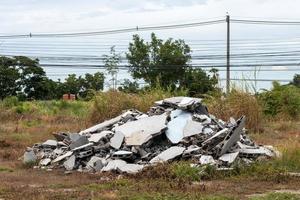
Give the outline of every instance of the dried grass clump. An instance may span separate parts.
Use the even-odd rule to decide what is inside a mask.
[[[225,97],[220,94],[215,94],[205,99],[205,102],[208,107],[210,113],[215,115],[217,117],[222,119],[226,121],[231,117],[237,119],[245,114],[247,121],[246,127],[254,131],[260,131],[262,123],[262,108],[256,96],[246,92],[239,90],[233,89],[230,94]]]

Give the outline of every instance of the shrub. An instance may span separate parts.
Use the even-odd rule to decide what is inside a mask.
[[[298,117],[299,117],[300,109],[300,89],[293,85],[281,85],[277,82],[275,82],[274,81],[272,90],[263,92],[260,96],[260,100],[262,101],[263,107],[263,111],[266,115],[273,116],[280,116],[289,117],[294,119]]]
[[[17,97],[16,96],[12,96],[10,97],[6,97],[3,101],[3,106],[7,108],[10,108],[18,105],[19,103],[19,101]]]

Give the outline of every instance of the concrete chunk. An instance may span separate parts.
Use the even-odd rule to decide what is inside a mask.
[[[204,126],[200,123],[196,121],[189,119],[191,120],[188,120],[183,130],[183,136],[184,138],[192,136],[198,134],[202,133],[203,127]]]
[[[109,120],[107,120],[101,123],[91,127],[87,129],[80,132],[81,136],[83,134],[97,132],[101,131],[108,127],[113,125],[120,121],[122,119],[122,115],[120,115],[116,117]]]
[[[86,136],[80,136],[77,140],[73,141],[70,145],[70,148],[71,150],[84,145],[89,143],[89,142]]]
[[[141,145],[146,142],[154,136],[161,133],[162,130],[166,128],[165,121],[166,123],[166,116],[167,115],[164,114],[160,115],[156,115],[139,119],[135,121],[128,122],[122,125],[115,128],[115,132],[118,133],[122,133],[125,137],[125,143],[130,146],[133,145]]]
[[[176,144],[180,142],[183,139],[184,135],[184,130],[188,122],[188,121],[192,119],[192,113],[177,109],[171,112],[171,121],[168,122],[167,126],[166,135],[169,140],[174,144]]]
[[[142,170],[144,166],[143,165],[135,164],[124,164],[126,165],[121,165],[117,167],[117,170],[122,173],[126,173],[133,174],[137,173]]]
[[[23,163],[27,164],[28,163],[32,163],[37,161],[37,157],[34,152],[33,150],[28,150],[30,151],[26,151],[24,154],[23,159]]]
[[[66,152],[66,153],[62,155],[57,157],[57,158],[52,161],[52,163],[55,163],[60,161],[72,155],[74,153],[71,151],[70,151]]]
[[[229,133],[227,137],[225,138],[223,147],[222,148],[220,154],[221,155],[225,154],[230,148],[240,140],[240,136],[245,125],[245,117],[243,116],[242,118],[237,121],[237,125],[233,130],[233,131]]]
[[[98,156],[95,156],[91,157],[91,158],[87,164],[86,167],[88,170],[101,171],[101,170],[107,163],[107,162],[104,158],[96,157]]]
[[[123,133],[117,131],[113,137],[111,138],[110,142],[110,146],[116,149],[119,149],[121,146],[124,140],[124,136]]]
[[[151,158],[150,163],[154,163],[163,162],[173,159],[178,156],[182,155],[182,154],[186,148],[184,147],[173,146],[166,150],[161,153],[152,159]]]
[[[238,156],[239,152],[233,152],[235,153],[231,153],[223,154],[220,158],[219,156],[219,160],[227,163],[230,164],[234,162]]]
[[[57,146],[57,141],[53,140],[48,140],[41,145],[43,146],[55,147],[54,148]]]
[[[102,168],[101,172],[102,171],[105,172],[109,171],[116,170],[124,165],[128,164],[124,161],[122,160],[110,160],[106,166]]]
[[[49,158],[44,158],[46,159],[42,159],[39,163],[39,165],[44,166],[46,166],[50,164],[51,163],[51,159]]]
[[[113,133],[112,131],[102,131],[101,133],[97,133],[93,134],[88,138],[89,142],[97,143],[103,138],[110,134],[114,134]]]
[[[201,165],[205,165],[209,164],[212,165],[216,164],[216,162],[212,156],[208,155],[202,155],[199,160],[199,162]]]
[[[70,171],[74,169],[75,163],[76,158],[75,155],[72,155],[71,157],[66,160],[63,164],[66,170]]]

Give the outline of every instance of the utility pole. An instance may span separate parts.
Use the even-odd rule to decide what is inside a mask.
[[[227,71],[226,76],[226,93],[229,94],[230,90],[230,17],[227,13],[226,17],[227,29],[227,47],[226,64],[226,73]]]

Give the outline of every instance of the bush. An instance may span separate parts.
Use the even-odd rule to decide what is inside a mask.
[[[16,96],[12,96],[10,97],[6,97],[3,101],[3,106],[7,108],[10,108],[18,105],[19,103],[19,101],[17,97]]]
[[[263,105],[263,111],[266,115],[273,116],[281,116],[288,117],[294,119],[298,118],[299,117],[300,109],[300,89],[293,85],[281,85],[277,82],[275,82],[274,81],[272,90],[263,92],[264,93],[260,94],[260,99]]]
[[[244,115],[246,116],[246,127],[254,131],[260,131],[261,129],[262,113],[262,109],[260,104],[256,96],[244,91],[236,89],[232,89],[232,91],[228,94],[226,98],[220,93],[214,93],[210,96],[207,96],[204,101],[208,108],[209,112],[217,117],[226,121],[231,117],[237,119]]]

